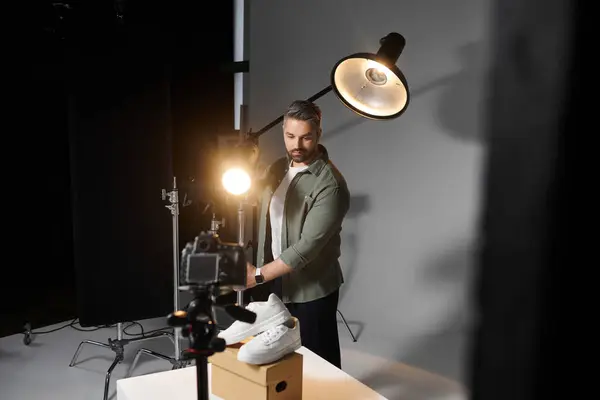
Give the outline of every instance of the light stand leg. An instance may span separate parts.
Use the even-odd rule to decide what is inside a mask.
[[[245,221],[244,206],[244,202],[240,201],[238,211],[238,242],[241,247],[245,250]],[[239,307],[244,307],[244,291],[237,291],[237,303]]]
[[[127,372],[126,377],[130,377],[133,370],[137,364],[141,355],[144,354],[166,361],[171,362],[172,358],[151,350],[143,348],[137,352],[132,364]],[[173,363],[172,370],[180,368],[182,366],[175,363]]]
[[[69,365],[69,367],[73,367],[75,364],[82,350],[83,345],[85,344],[89,344],[110,349],[112,347],[107,344],[91,340],[83,340],[79,345]]]
[[[117,365],[122,361],[124,357],[122,353],[118,354],[117,355],[109,368],[106,373],[105,380],[104,392],[103,399],[106,400],[108,399],[108,394],[110,385],[110,381],[112,373],[112,372]]]
[[[357,339],[350,328],[346,320],[340,310],[338,308],[337,312],[340,316],[342,319],[342,320],[350,334],[353,340],[353,342],[357,342]]]
[[[179,280],[180,274],[179,263],[179,198],[176,177],[173,177],[173,189],[168,193],[164,188],[161,193],[164,201],[168,196],[170,204],[165,206],[170,210],[172,215],[173,261],[173,293],[174,311],[180,310],[180,299]],[[182,359],[182,352],[180,348],[181,342],[181,328],[174,327],[174,356],[170,357],[145,348],[139,349],[128,371],[126,376],[129,377],[136,365],[141,355],[146,354],[169,362],[173,365],[172,369],[180,368],[187,365],[188,361]]]
[[[157,332],[146,336],[129,339],[123,339],[123,328],[122,323],[117,323],[117,339],[115,340],[109,338],[107,343],[103,343],[91,340],[85,340],[80,343],[69,365],[71,367],[75,366],[76,362],[84,344],[89,344],[109,349],[115,352],[115,358],[106,373],[105,380],[104,395],[103,399],[107,400],[111,375],[115,367],[124,360],[124,346],[133,342],[144,341],[166,336],[173,340],[172,334],[168,332]]]

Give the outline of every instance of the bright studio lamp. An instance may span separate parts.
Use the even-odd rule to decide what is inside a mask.
[[[252,185],[253,167],[258,159],[258,150],[255,142],[246,140],[241,142],[241,144],[230,150],[228,155],[224,158],[221,164],[221,182],[223,187],[228,194],[241,197],[245,196],[250,190]]]
[[[397,118],[405,112],[409,104],[410,98],[409,86],[405,77],[396,64],[406,44],[404,37],[398,33],[392,32],[380,40],[380,47],[377,53],[356,53],[343,58],[334,65],[330,75],[330,85],[306,100],[313,102],[333,90],[340,101],[354,112],[366,118],[377,120],[388,120]],[[279,117],[256,132],[248,132],[247,137],[256,141],[258,137],[283,121],[283,115]]]
[[[397,33],[391,33],[384,38],[380,40],[381,47],[376,54],[368,53],[356,53],[342,59],[336,63],[331,73],[331,85],[333,90],[342,103],[358,114],[364,117],[377,120],[384,120],[397,118],[406,110],[409,100],[409,90],[405,77],[396,65],[397,61],[405,46],[405,40],[403,36]]]
[[[251,186],[252,181],[249,172],[243,168],[238,166],[234,166],[226,170],[223,174],[222,179],[222,183],[225,190],[229,193],[236,196],[242,195],[248,192]]]

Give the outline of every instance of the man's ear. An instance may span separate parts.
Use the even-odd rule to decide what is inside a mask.
[[[319,128],[317,132],[317,141],[320,141],[322,134],[322,128]]]

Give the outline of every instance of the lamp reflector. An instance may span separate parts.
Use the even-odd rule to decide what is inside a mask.
[[[244,169],[235,167],[229,169],[225,171],[222,177],[222,182],[223,186],[227,192],[233,195],[240,195],[244,194],[250,190],[251,184],[251,178],[249,174]]]
[[[403,36],[396,32],[392,32],[380,40],[381,45],[376,54],[368,53],[357,53],[341,59],[334,67],[331,73],[331,86],[338,98],[351,110],[364,117],[380,120],[385,119],[392,119],[400,116],[406,109],[409,103],[410,93],[406,79],[403,74],[395,64],[404,49],[406,42]]]
[[[359,53],[346,58],[340,61],[332,71],[332,86],[337,95],[344,104],[357,113],[365,117],[375,119],[390,119],[398,117],[406,109],[409,98],[408,86],[401,72],[394,66],[390,68],[377,60],[376,54]]]

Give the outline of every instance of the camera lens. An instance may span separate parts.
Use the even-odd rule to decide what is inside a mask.
[[[203,240],[199,242],[198,243],[198,249],[201,251],[208,251],[210,247],[210,243],[208,241],[204,240]]]

